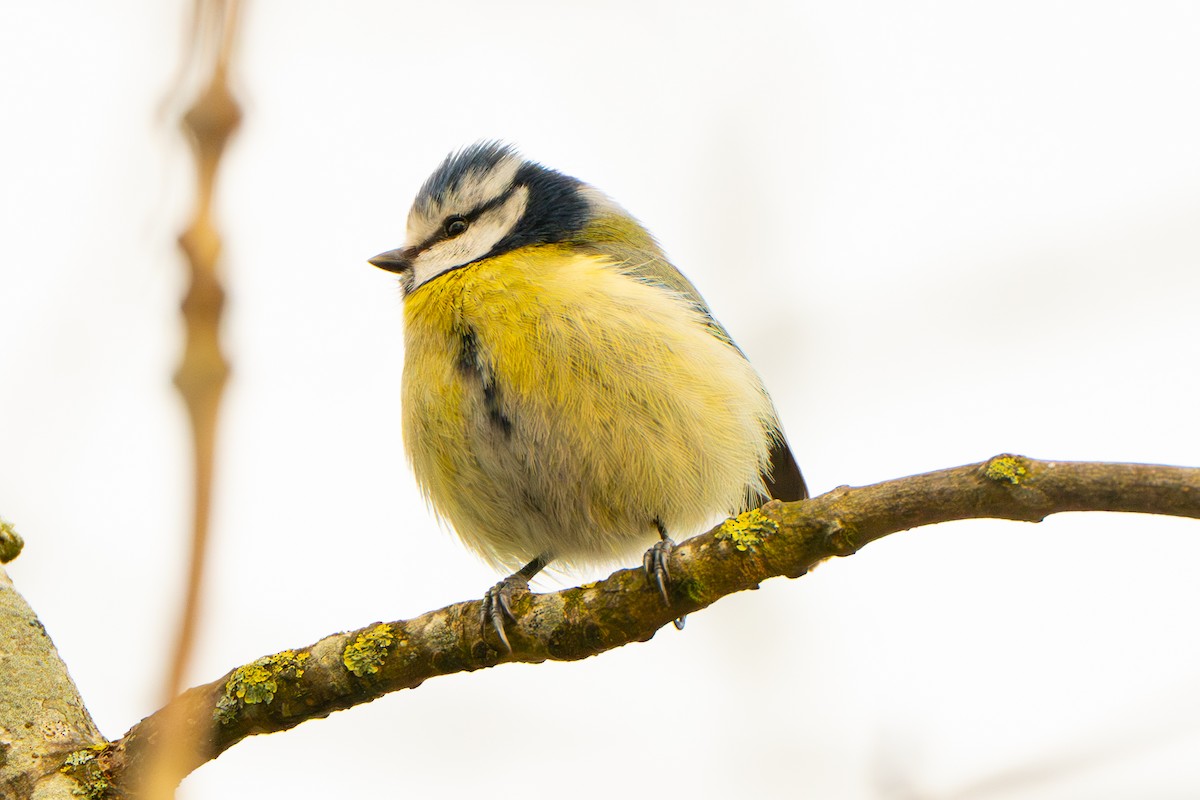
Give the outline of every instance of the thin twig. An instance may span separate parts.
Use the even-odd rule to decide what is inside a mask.
[[[193,441],[194,471],[193,520],[188,572],[178,636],[166,683],[166,698],[174,697],[181,690],[192,655],[202,605],[214,470],[214,456],[219,406],[230,368],[220,346],[220,324],[225,295],[217,271],[221,242],[213,217],[214,184],[224,149],[240,120],[240,111],[227,83],[238,14],[237,0],[195,0],[192,47],[186,58],[209,82],[182,119],[182,127],[192,146],[197,171],[196,208],[190,225],[178,238],[189,265],[190,283],[181,307],[186,327],[185,352],[173,379],[188,409]],[[129,793],[150,798],[170,798],[179,779],[175,777],[187,757],[187,721],[174,713],[175,706],[168,704],[163,722],[167,735],[161,738]]]
[[[239,121],[240,113],[227,85],[227,72],[237,12],[236,0],[197,0],[195,47],[199,50],[209,48],[214,62],[209,84],[183,119],[183,128],[193,146],[197,169],[197,205],[192,222],[178,240],[190,266],[190,284],[182,306],[186,327],[185,353],[173,380],[186,403],[192,428],[194,455],[194,514],[188,577],[178,641],[167,683],[168,698],[179,693],[191,654],[200,606],[211,503],[215,440],[219,403],[230,368],[220,348],[219,329],[224,296],[217,271],[221,242],[212,217],[212,201],[216,174],[224,147]]]

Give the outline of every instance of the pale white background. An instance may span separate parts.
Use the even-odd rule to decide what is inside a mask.
[[[399,291],[364,259],[398,245],[411,195],[448,150],[487,136],[516,142],[529,155],[600,186],[649,224],[763,373],[815,492],[975,461],[1004,450],[1044,457],[1200,464],[1200,102],[1200,6],[1190,2],[614,2],[302,3],[262,0],[247,5],[235,86],[247,116],[220,175],[219,205],[230,299],[224,339],[235,370],[223,410],[209,601],[192,682],[209,681],[240,662],[380,619],[403,618],[480,594],[494,579],[422,508],[400,448],[398,392],[403,351]],[[440,679],[285,734],[246,741],[184,782],[181,798],[448,797],[1176,798],[1200,796],[1199,523],[1128,516],[1073,515],[1040,525],[973,521],[899,534],[797,581],[776,580],[693,617],[687,629],[581,663],[509,667]],[[184,273],[173,240],[190,210],[191,166],[164,98],[177,67],[189,3],[140,0],[100,3],[58,1],[0,6],[0,511],[29,541],[9,572],[47,624],[104,733],[114,738],[157,706],[184,574],[189,470],[183,412],[168,380],[182,346],[176,308]]]

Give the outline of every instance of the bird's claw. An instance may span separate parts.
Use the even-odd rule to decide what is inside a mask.
[[[505,652],[512,653],[512,648],[505,631],[505,619],[515,622],[516,620],[511,608],[512,593],[518,589],[528,590],[528,581],[517,575],[511,575],[489,588],[485,594],[481,603],[479,618],[481,635],[486,642],[489,626],[496,633]]]
[[[674,542],[665,536],[645,552],[643,559],[643,567],[648,581],[652,586],[656,586],[665,604],[670,607],[671,603],[668,588],[671,582],[671,578],[669,570],[669,559],[674,547]],[[686,619],[686,615],[675,619],[673,623],[677,629],[683,630]]]
[[[643,566],[648,580],[652,586],[656,586],[666,605],[671,605],[667,588],[671,581],[669,570],[669,558],[674,545],[671,539],[666,538],[654,544],[643,556]]]

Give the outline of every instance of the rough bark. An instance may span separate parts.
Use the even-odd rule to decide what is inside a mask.
[[[813,500],[784,504],[776,501],[678,545],[671,556],[671,604],[667,607],[639,568],[619,571],[603,581],[544,595],[518,593],[513,604],[516,620],[507,627],[513,650],[506,654],[480,623],[480,601],[461,602],[410,620],[373,624],[359,630],[331,635],[312,645],[268,656],[229,672],[219,680],[192,689],[133,728],[100,757],[107,776],[123,786],[155,759],[163,740],[179,736],[173,779],[177,781],[247,736],[284,730],[397,690],[417,687],[430,677],[490,667],[500,663],[582,659],[636,641],[645,641],[680,615],[695,613],[726,595],[753,588],[772,576],[799,577],[821,560],[847,555],[890,533],[956,519],[997,518],[1036,522],[1051,514],[1072,511],[1111,511],[1162,514],[1200,518],[1200,469],[1149,465],[1048,462],[1004,455],[979,463],[890,481],[861,488],[840,487]]]
[[[69,754],[106,743],[90,716],[53,643],[31,608],[13,586],[5,570],[0,567],[0,798],[34,798],[38,800],[79,800],[73,792],[79,784],[60,770]]]

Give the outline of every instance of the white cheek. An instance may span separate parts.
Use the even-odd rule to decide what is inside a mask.
[[[487,212],[474,221],[464,234],[455,238],[439,242],[422,252],[413,262],[413,289],[447,271],[474,261],[488,254],[496,244],[508,234],[519,221],[526,208],[528,189],[520,186],[504,204]]]

